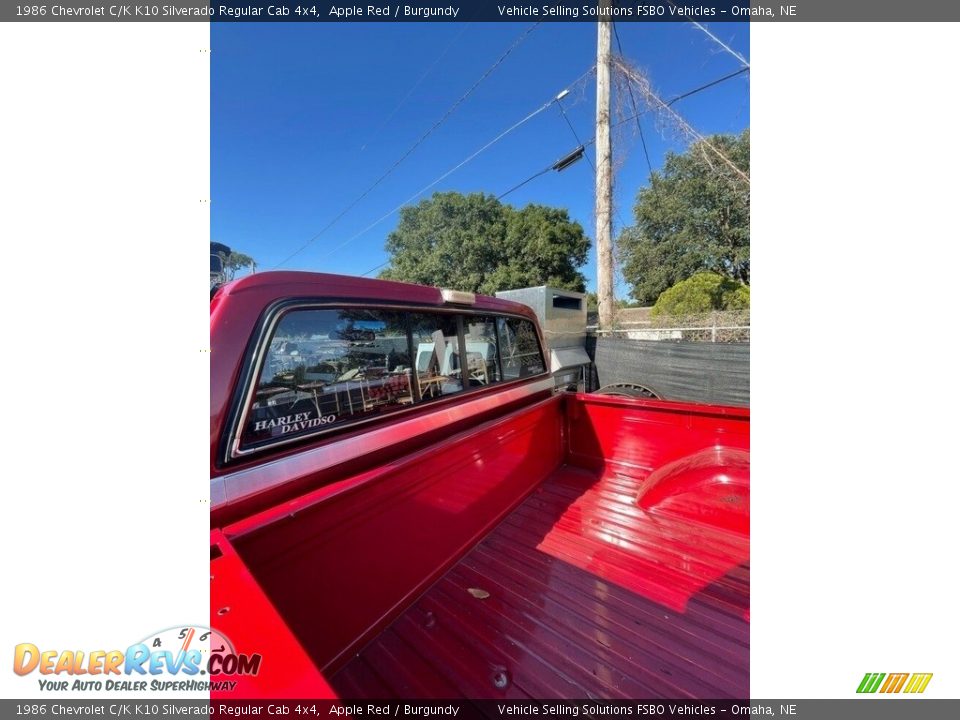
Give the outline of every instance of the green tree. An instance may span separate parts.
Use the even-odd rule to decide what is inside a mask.
[[[650,186],[639,190],[634,211],[636,224],[624,230],[617,241],[624,277],[632,286],[631,294],[638,301],[645,303],[653,302],[667,289],[699,271],[711,271],[748,285],[750,280],[750,211],[749,188],[699,143],[694,143],[685,153],[669,153],[661,171],[652,173]],[[707,140],[744,172],[749,173],[750,144],[749,129],[738,135],[717,135]]]
[[[224,257],[224,269],[229,278],[233,278],[237,272],[243,269],[248,268],[255,272],[256,266],[256,262],[252,257],[232,250],[229,255]]]
[[[742,283],[712,272],[699,272],[663,292],[657,300],[651,311],[653,317],[665,315],[690,315],[708,312],[715,310],[734,310],[749,309],[750,294],[749,287]]]
[[[387,238],[386,249],[391,255],[390,266],[379,275],[384,278],[490,294],[500,290],[546,284],[561,288],[582,291],[586,281],[579,269],[585,264],[590,243],[579,223],[571,221],[566,210],[533,204],[520,209],[501,203],[493,196],[480,193],[466,195],[454,192],[435,193],[431,198],[401,209],[399,225]]]

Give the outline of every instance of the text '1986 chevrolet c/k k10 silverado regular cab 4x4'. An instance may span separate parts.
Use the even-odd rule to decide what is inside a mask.
[[[749,413],[748,409],[556,391],[536,316],[525,304],[396,282],[294,272],[254,274],[219,288],[211,299],[211,626],[238,649],[253,650],[263,656],[256,673],[235,672],[233,689],[218,698],[746,698],[749,692]]]

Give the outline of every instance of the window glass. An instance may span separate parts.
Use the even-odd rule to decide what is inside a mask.
[[[251,404],[241,430],[241,447],[329,430],[462,391],[465,387],[476,388],[544,373],[545,367],[534,324],[526,320],[491,316],[365,309],[315,309],[291,311],[281,317],[267,346]],[[465,357],[466,372],[461,371]]]
[[[502,318],[497,319],[500,350],[502,359],[504,380],[511,380],[539,374],[545,372],[545,366],[540,349],[535,326],[530,321],[511,318]]]
[[[416,374],[420,397],[425,400],[461,391],[463,387],[461,377],[459,340],[456,317],[452,315],[417,313],[410,316],[410,322],[413,344],[416,360]]]
[[[471,387],[484,386],[501,381],[499,364],[497,358],[496,321],[494,317],[465,316],[463,320],[467,354],[468,382]]]
[[[265,440],[307,433],[410,405],[413,401],[412,370],[404,313],[347,309],[295,310],[281,318],[267,350],[251,407],[242,432],[242,444],[247,445]]]

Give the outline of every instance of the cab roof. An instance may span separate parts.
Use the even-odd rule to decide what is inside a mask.
[[[342,300],[458,308],[510,313],[536,319],[535,313],[527,305],[503,299],[477,294],[473,304],[450,303],[444,300],[442,289],[433,287],[404,282],[331,274],[294,271],[269,271],[249,275],[226,284],[219,289],[216,294],[218,300],[222,301],[229,297],[243,296],[243,300],[252,300],[252,295],[256,295],[257,302],[265,306],[289,298],[314,298],[333,301]]]

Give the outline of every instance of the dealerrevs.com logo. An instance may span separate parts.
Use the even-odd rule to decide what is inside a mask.
[[[916,694],[923,693],[933,677],[933,673],[866,673],[856,691],[859,694],[870,694],[874,693],[889,694],[903,693],[908,694]]]
[[[32,643],[21,643],[15,646],[13,669],[18,676],[36,675],[41,691],[170,691],[187,692],[232,691],[237,683],[232,677],[258,675],[262,664],[262,655],[238,653],[227,638],[215,630],[203,626],[190,625],[170,628],[150,635],[122,650],[45,650]]]

